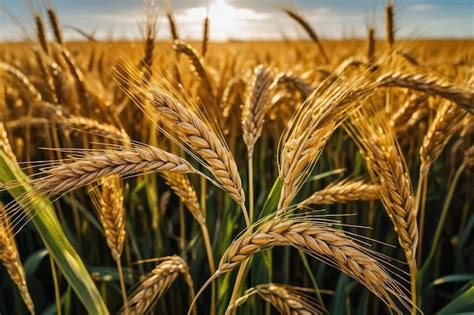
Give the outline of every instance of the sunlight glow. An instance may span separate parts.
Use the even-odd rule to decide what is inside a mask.
[[[240,37],[243,27],[245,27],[248,21],[260,21],[265,19],[268,15],[246,8],[237,8],[225,2],[225,0],[216,0],[208,8],[203,6],[188,9],[176,18],[181,22],[190,25],[201,25],[208,11],[211,28],[211,38],[214,40],[226,40],[235,37]]]

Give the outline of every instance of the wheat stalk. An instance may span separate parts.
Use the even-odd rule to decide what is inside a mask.
[[[314,204],[322,205],[323,204],[328,205],[336,203],[345,203],[350,201],[365,200],[375,200],[379,198],[379,187],[364,180],[358,180],[344,179],[331,184],[320,190],[315,192],[311,196],[300,203],[300,206],[304,206]]]
[[[369,28],[368,31],[367,51],[367,60],[369,65],[373,65],[375,60],[375,33],[374,28]]]
[[[35,23],[36,25],[36,29],[37,33],[36,33],[38,41],[44,52],[48,55],[49,51],[47,42],[45,29],[44,24],[40,15],[38,14],[34,14]]]
[[[15,284],[20,292],[22,298],[30,313],[35,314],[34,305],[28,290],[25,273],[19,255],[18,251],[11,228],[6,212],[2,204],[0,202],[0,259],[5,267],[11,279]]]
[[[444,103],[438,111],[435,118],[431,124],[420,148],[420,165],[416,204],[416,212],[420,212],[420,244],[422,244],[423,238],[425,211],[425,202],[427,187],[428,174],[431,166],[438,158],[449,141],[458,129],[467,113],[464,109],[450,102],[446,101]],[[419,253],[419,259],[421,259],[421,253]]]
[[[96,188],[91,191],[93,201],[99,217],[99,219],[104,230],[107,243],[113,258],[116,262],[119,275],[120,285],[122,297],[124,303],[124,307],[128,310],[128,304],[125,283],[121,261],[121,257],[126,234],[125,227],[125,209],[123,203],[123,192],[122,183],[120,177],[116,175],[101,178],[101,188]]]
[[[189,288],[190,294],[190,298],[193,298],[194,292],[192,279],[189,273],[189,269],[185,261],[181,258],[175,255],[176,256],[163,257],[161,263],[154,268],[138,286],[136,290],[133,292],[128,301],[129,309],[127,314],[132,315],[139,315],[147,313],[161,296],[168,290],[179,275],[182,274]],[[119,314],[126,314],[123,307],[119,312]]]

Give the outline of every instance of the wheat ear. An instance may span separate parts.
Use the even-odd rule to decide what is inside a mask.
[[[237,166],[231,153],[210,126],[201,119],[195,113],[188,109],[178,100],[161,92],[157,91],[150,95],[151,99],[150,103],[151,109],[167,127],[175,131],[183,142],[199,154],[207,164],[211,172],[222,186],[241,207],[247,224],[251,224],[245,207],[245,197],[240,176],[238,172]]]
[[[310,37],[317,45],[320,52],[323,57],[326,64],[329,64],[329,59],[321,42],[316,32],[312,26],[307,22],[303,16],[302,16],[297,12],[293,10],[288,9],[284,9],[285,13],[302,27]]]
[[[369,108],[362,108],[351,116],[351,124],[348,129],[350,133],[359,146],[366,163],[371,179],[379,188],[380,197],[398,235],[399,242],[404,251],[410,269],[412,289],[412,304],[416,305],[416,290],[415,286],[416,276],[416,251],[418,243],[418,236],[417,215],[411,181],[403,155],[397,143],[392,130],[388,125],[388,120],[384,111],[379,110],[374,115]]]
[[[375,33],[374,28],[369,28],[368,31],[367,50],[367,61],[371,67],[374,63],[375,59]]]
[[[280,141],[279,173],[283,183],[278,209],[280,212],[287,208],[293,199],[321,154],[329,138],[337,127],[347,118],[348,114],[354,111],[362,104],[358,101],[363,99],[375,91],[374,87],[361,76],[353,80],[341,80],[322,92],[317,90],[311,95],[293,116]]]
[[[341,230],[337,230],[326,221],[310,220],[303,217],[291,218],[282,218],[278,216],[257,227],[254,232],[248,230],[241,236],[232,242],[223,255],[216,274],[220,275],[230,271],[246,261],[257,252],[276,246],[291,246],[304,251],[312,255],[316,258],[337,268],[352,277],[365,286],[391,308],[401,313],[392,297],[397,298],[403,305],[407,306],[409,300],[400,284],[392,278],[381,262],[375,258],[376,254],[368,250],[344,234]]]
[[[314,89],[311,85],[307,83],[300,77],[296,75],[289,72],[284,72],[276,76],[275,81],[276,84],[284,84],[293,88],[297,89],[301,94],[303,98],[304,99],[308,98],[314,90]]]
[[[300,203],[301,207],[312,204],[327,205],[337,203],[345,203],[350,201],[365,200],[375,200],[379,198],[379,187],[364,180],[358,180],[344,179],[337,182],[333,183],[311,195],[311,196]]]
[[[412,94],[404,103],[400,108],[391,115],[389,123],[391,127],[395,129],[399,129],[410,120],[414,113],[420,108],[426,106],[426,99],[427,99],[425,95]]]
[[[395,38],[394,14],[394,8],[393,4],[391,0],[388,0],[388,1],[385,7],[385,16],[386,20],[385,24],[386,38],[389,48],[392,49],[394,44]]]
[[[314,299],[307,293],[313,293],[314,290],[286,285],[271,283],[267,284],[261,284],[247,290],[243,296],[237,299],[235,303],[227,308],[228,312],[244,304],[252,295],[257,294],[265,301],[269,303],[282,314],[301,315],[321,315],[325,314],[324,312]]]
[[[124,307],[128,309],[127,297],[125,283],[121,261],[121,256],[124,244],[126,234],[125,227],[125,209],[123,203],[123,190],[120,177],[114,175],[112,176],[101,178],[101,188],[96,188],[92,190],[92,196],[99,219],[104,230],[107,243],[113,258],[116,262],[119,275],[120,285],[122,297],[124,303]]]
[[[209,28],[210,24],[209,17],[210,16],[206,15],[203,25],[203,30],[202,49],[201,51],[203,58],[205,57],[208,50],[209,36]]]
[[[444,103],[438,111],[435,118],[431,124],[420,148],[420,162],[419,179],[417,191],[416,208],[416,212],[419,213],[420,220],[420,244],[423,240],[422,238],[424,229],[425,209],[425,204],[426,192],[428,184],[427,180],[430,167],[438,158],[449,141],[459,128],[464,118],[468,113],[462,108],[450,102],[446,101]],[[418,257],[421,259],[421,252]]]
[[[11,147],[9,142],[7,133],[4,126],[2,122],[0,120],[0,151],[3,151],[6,155],[6,156],[13,161],[17,160],[15,155]]]
[[[170,28],[170,32],[172,36],[173,41],[179,40],[179,37],[176,24],[174,18],[171,11],[166,14],[169,24]]]
[[[48,195],[58,195],[93,183],[106,176],[114,175],[127,176],[141,174],[151,172],[162,172],[167,171],[187,173],[197,172],[186,160],[167,152],[152,146],[133,147],[120,150],[96,150],[85,153],[83,156],[76,157],[72,157],[61,164],[48,168],[42,170],[38,177],[33,180],[33,184],[38,192]]]
[[[133,292],[128,301],[129,308],[128,315],[141,315],[147,313],[164,293],[168,290],[179,275],[182,274],[189,288],[190,294],[190,299],[192,299],[194,295],[193,283],[190,275],[188,266],[184,260],[177,256],[171,256],[162,258],[163,261],[152,270],[142,282],[138,285],[137,289]],[[119,314],[126,314],[123,307],[119,312]]]
[[[15,78],[18,82],[22,84],[23,86],[31,95],[36,101],[42,101],[42,95],[30,81],[27,76],[24,75],[21,71],[14,67],[4,62],[0,62],[0,70],[4,71],[8,74]]]
[[[194,71],[201,80],[205,87],[210,97],[214,102],[214,94],[211,82],[209,78],[208,74],[205,69],[204,62],[199,52],[192,46],[181,41],[175,41],[173,47],[178,54],[181,53],[187,56],[191,62],[193,67]]]
[[[35,311],[33,303],[27,287],[25,272],[22,265],[11,228],[6,212],[2,204],[0,202],[0,259],[7,270],[10,277],[17,287],[26,306],[31,314],[35,314]]]
[[[38,14],[34,14],[34,16],[36,27],[36,33],[38,41],[44,52],[48,55],[49,51],[47,42],[45,29],[43,21],[40,15]]]
[[[48,8],[47,11],[48,17],[57,43],[61,45],[63,45],[63,38],[61,28],[59,21],[59,20],[55,11],[53,8]]]
[[[409,73],[391,72],[378,77],[377,81],[381,86],[390,87],[399,87],[411,89],[426,93],[428,94],[440,96],[454,102],[472,114],[474,111],[474,91],[468,91],[444,80],[430,75]]]
[[[244,105],[242,111],[242,122],[243,138],[248,150],[248,155],[251,156],[256,142],[261,135],[263,127],[265,114],[265,106],[268,98],[269,88],[272,82],[272,77],[271,72],[261,65],[259,65],[254,70],[252,78],[250,83],[247,87]]]

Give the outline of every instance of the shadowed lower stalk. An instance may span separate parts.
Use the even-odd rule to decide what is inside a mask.
[[[421,288],[424,283],[424,277],[426,273],[430,267],[433,260],[436,254],[436,250],[440,240],[442,230],[445,226],[445,222],[454,193],[458,184],[460,178],[466,168],[474,166],[474,147],[471,147],[465,154],[462,164],[459,166],[449,187],[447,195],[445,199],[441,213],[431,245],[429,253],[423,264],[422,268],[419,270],[418,277],[418,284]],[[418,304],[421,305],[421,299]]]

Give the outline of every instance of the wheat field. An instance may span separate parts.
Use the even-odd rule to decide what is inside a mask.
[[[204,19],[202,40],[183,40],[171,10],[161,16],[151,8],[142,26],[142,41],[99,41],[82,31],[84,41],[65,41],[61,21],[53,6],[32,11],[33,32],[29,41],[0,43],[0,261],[0,314],[405,314],[474,312],[474,214],[473,210],[474,132],[474,40],[397,39],[393,5],[390,1],[385,5],[385,30],[368,27],[366,39],[320,40],[317,31],[298,10],[284,9],[287,18],[306,35],[300,40],[214,42],[212,38],[213,19]],[[158,39],[159,23],[169,23],[172,38]]]

